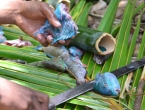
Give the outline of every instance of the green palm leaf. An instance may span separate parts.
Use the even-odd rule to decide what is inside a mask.
[[[16,82],[20,84],[45,93],[50,95],[50,97],[51,97],[60,93],[71,88],[68,87],[70,86],[73,87],[75,86],[75,80],[68,75],[69,74],[63,73],[66,75],[58,75],[58,72],[53,71],[51,70],[47,70],[39,68],[34,67],[27,65],[18,64],[13,62],[4,61],[0,61],[0,76]],[[91,108],[96,109],[101,109],[102,107],[107,110],[109,110],[111,105],[111,104],[103,99],[103,100],[100,98],[100,100],[94,100],[91,94],[91,93],[89,94],[82,95],[74,99],[67,102],[69,103],[86,106],[86,105]],[[98,98],[97,94],[93,94],[97,96]],[[68,86],[66,85],[70,85]]]
[[[51,70],[47,70],[42,68],[37,68],[26,64],[24,65],[6,61],[0,61],[0,76],[15,82],[21,85],[40,91],[47,94],[52,97],[62,92],[71,88],[71,87],[75,87],[76,83],[75,79],[71,77],[68,73],[64,72],[59,72]],[[134,49],[140,25],[140,20],[139,18],[138,23],[129,47],[128,42],[130,32],[131,24],[133,15],[142,9],[145,5],[143,4],[138,7],[134,10],[134,1],[129,0],[128,4],[124,13],[123,19],[120,25],[112,31],[113,36],[117,35],[116,40],[117,38],[117,43],[115,51],[113,55],[108,59],[104,65],[97,65],[93,60],[93,54],[89,52],[86,52],[82,59],[83,63],[87,64],[88,77],[89,77],[93,80],[97,73],[115,70],[116,69],[127,64],[131,61],[132,54]],[[117,100],[113,98],[106,98],[98,94],[92,92],[88,92],[71,100],[66,103],[62,104],[58,106],[58,110],[83,110],[86,106],[93,109],[98,110],[106,110],[115,109],[120,110],[124,109],[120,106],[121,105],[127,109],[133,109],[134,102],[131,97],[133,96],[125,97],[125,100]],[[6,57],[12,59],[19,59],[27,61],[28,63],[37,61],[48,60],[44,53],[34,50],[33,47],[18,48],[0,45],[0,57]],[[99,30],[111,33],[113,23],[118,4],[120,0],[112,0],[109,5],[105,15],[100,24],[98,28]],[[39,42],[30,37],[24,33],[19,29],[15,27],[4,27],[3,29],[5,32],[5,36],[10,40],[17,39],[21,36],[19,35],[23,36],[24,40],[28,40],[32,42],[34,46],[40,45]],[[85,10],[92,5],[91,3],[87,3],[85,0],[81,0],[80,4],[83,4],[83,6],[78,6],[76,11],[74,10],[77,5],[73,8],[71,12],[74,16],[75,20],[82,21],[79,18],[79,14]],[[137,85],[141,76],[142,69],[139,69],[135,72],[133,81],[132,88],[137,87]],[[142,58],[144,54],[145,40],[145,34],[144,34],[138,55],[138,59]],[[124,87],[124,83],[126,79],[126,76],[118,79],[120,80],[122,89]],[[144,107],[145,97],[143,97],[142,104],[142,110]],[[86,26],[86,24],[84,22],[81,24]],[[85,21],[87,15],[85,15]],[[82,11],[76,12],[78,10]],[[128,107],[126,106],[128,103]],[[85,8],[86,5],[86,9]]]

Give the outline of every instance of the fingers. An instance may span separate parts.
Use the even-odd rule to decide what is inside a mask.
[[[69,44],[71,40],[66,40],[64,45],[69,45]]]
[[[35,37],[34,38],[39,41],[42,45],[46,47],[47,46],[53,42],[53,37],[54,36],[50,35],[46,37],[42,36],[44,35],[39,34]],[[55,46],[68,45],[70,42],[70,40],[60,40],[54,44],[52,45]]]
[[[41,104],[42,110],[48,110],[48,107],[49,99],[48,95],[35,91],[34,92],[35,96],[39,103]]]
[[[32,103],[34,110],[45,110],[43,109],[42,109],[41,105],[37,100],[35,96],[34,95],[32,102]],[[31,110],[32,110],[32,109],[31,108]]]
[[[34,110],[33,106],[29,106],[28,110]]]
[[[39,41],[42,45],[46,47],[46,45],[47,47],[49,43],[46,38],[47,37],[42,36],[44,35],[39,34],[35,37],[34,38]]]
[[[59,40],[58,42],[63,45],[65,45],[66,41],[64,40]]]
[[[53,46],[60,47],[58,46],[66,45],[64,46],[69,45],[70,41],[71,40],[59,40],[59,41],[53,44]]]
[[[54,36],[50,35],[48,36],[47,37],[47,41],[51,44],[53,41],[53,37]]]
[[[60,40],[54,44],[52,45],[55,46],[68,45],[70,42],[70,40]],[[48,36],[47,37],[47,41],[51,44],[53,41],[53,37],[54,36],[50,35]]]
[[[53,10],[52,9],[47,3],[42,3],[41,8],[42,12],[44,15],[45,16],[46,16],[49,21],[53,26],[57,28],[61,26],[60,22],[59,22],[54,14]]]
[[[51,45],[53,41],[53,37],[54,36],[50,35],[46,37],[41,34],[39,34],[35,37],[34,38],[38,41],[45,47],[49,45],[50,43]],[[56,46],[56,47],[64,45],[69,45],[69,44],[71,40],[70,39],[68,40],[60,40],[52,45],[55,46]]]
[[[49,102],[48,101],[44,101],[46,102],[41,103],[41,106],[43,110],[48,110],[48,106]]]

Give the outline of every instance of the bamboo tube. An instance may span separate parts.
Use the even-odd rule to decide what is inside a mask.
[[[113,36],[107,33],[96,31],[98,30],[94,30],[92,29],[79,26],[78,25],[79,31],[80,33],[73,39],[71,41],[70,45],[72,45],[82,49],[86,51],[90,51],[100,55],[107,55],[113,52],[114,52],[115,47],[116,43],[115,37],[114,39]]]
[[[69,10],[70,8],[70,0],[59,0],[59,3],[61,3],[65,4],[68,8]]]
[[[69,10],[70,8],[70,0],[49,0],[48,3],[50,5],[54,8],[56,8],[59,3],[61,3],[65,4],[68,8]]]

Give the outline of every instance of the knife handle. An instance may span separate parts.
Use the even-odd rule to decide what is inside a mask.
[[[48,110],[56,110],[56,106],[51,102],[49,100]]]

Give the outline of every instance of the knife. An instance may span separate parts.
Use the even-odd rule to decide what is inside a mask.
[[[86,83],[76,86],[76,87],[61,93],[51,98],[50,98],[48,107],[49,109],[50,110],[55,110],[55,108],[56,106],[69,100],[86,92],[90,91],[94,89],[95,80],[91,80],[93,81],[87,82]],[[144,58],[142,59],[141,59],[137,61],[131,63],[118,69],[111,72],[112,73],[117,77],[119,77],[123,75],[131,72],[145,65],[145,58]]]

